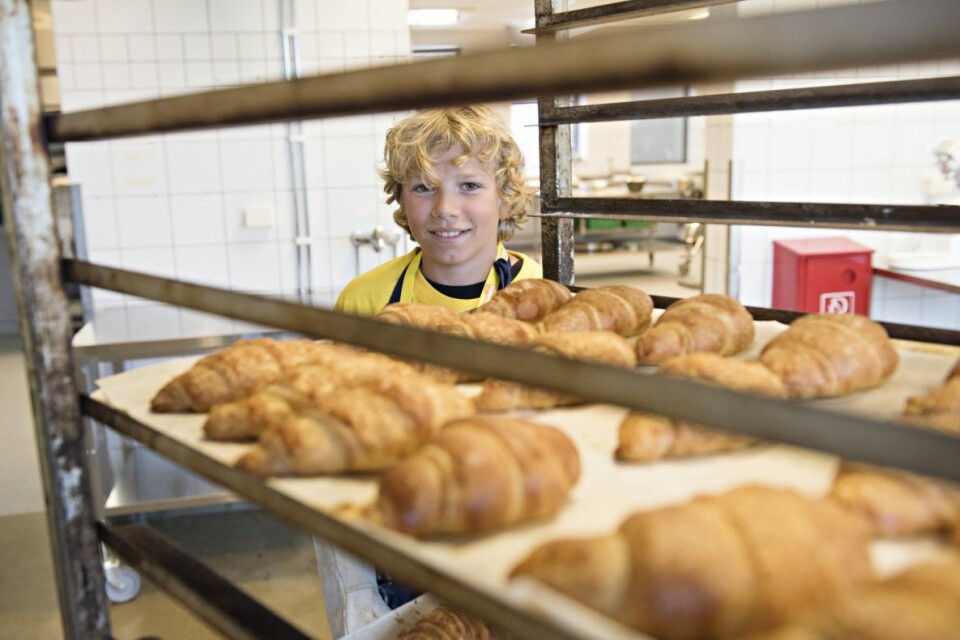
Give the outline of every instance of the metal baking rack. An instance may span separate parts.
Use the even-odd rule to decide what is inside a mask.
[[[218,463],[81,393],[74,381],[65,282],[96,287],[423,360],[570,393],[592,400],[660,413],[747,434],[825,450],[854,459],[960,480],[960,445],[955,439],[888,423],[729,392],[688,381],[646,376],[640,386],[634,372],[555,358],[340,314],[335,312],[61,258],[51,206],[46,144],[192,129],[540,96],[544,267],[549,276],[569,284],[573,273],[573,220],[600,211],[635,216],[634,203],[614,199],[603,203],[569,198],[568,123],[584,116],[564,109],[572,93],[931,59],[960,56],[960,6],[953,0],[890,2],[750,19],[630,31],[568,41],[561,30],[585,23],[721,2],[621,2],[595,12],[566,12],[563,1],[537,0],[538,46],[488,52],[61,114],[43,120],[39,103],[28,0],[0,0],[0,90],[4,205],[41,459],[64,633],[67,638],[108,638],[111,634],[98,546],[103,541],[228,637],[303,638],[303,634],[141,526],[114,527],[96,520],[80,416],[90,416],[288,521],[360,555],[408,583],[442,594],[451,602],[497,622],[518,637],[586,638],[553,617],[505,603],[417,562],[369,534],[364,536],[330,515],[303,507],[255,477]],[[960,232],[958,207],[863,207],[851,205],[662,201],[644,204],[643,217],[733,224],[801,224]],[[770,96],[729,97],[725,103],[684,99],[686,113],[731,112],[798,104],[804,100]],[[886,99],[913,99],[911,86],[856,95],[863,105]],[[923,99],[958,98],[955,79],[946,79]],[[957,331],[924,332],[929,340],[960,345]],[[659,113],[641,102],[630,117]],[[850,100],[823,88],[818,100]],[[755,316],[788,317],[781,312],[754,310]]]

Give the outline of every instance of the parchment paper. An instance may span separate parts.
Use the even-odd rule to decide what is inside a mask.
[[[581,628],[597,638],[642,637],[608,621],[589,610],[524,580],[508,584],[507,575],[512,567],[538,545],[553,538],[608,533],[633,511],[686,501],[696,495],[718,493],[749,482],[792,488],[813,497],[826,495],[839,463],[835,456],[785,445],[769,444],[727,454],[646,464],[624,464],[613,461],[618,425],[626,410],[600,404],[517,414],[559,428],[573,439],[581,454],[582,476],[567,506],[552,520],[517,526],[495,534],[418,541],[349,516],[375,500],[377,490],[374,476],[357,476],[267,480],[273,487],[300,501],[305,507],[322,510],[348,519],[358,528],[375,531],[379,538],[421,561],[518,606],[545,610],[573,628]],[[205,415],[151,414],[148,401],[172,377],[190,367],[197,358],[183,358],[164,362],[97,381],[107,403],[161,432],[221,462],[232,463],[249,445],[204,441],[201,430]],[[908,397],[925,393],[941,382],[960,354],[960,349],[897,342],[901,362],[895,375],[882,387],[837,399],[811,401],[814,406],[890,419],[900,414]],[[873,557],[877,573],[883,575],[922,559],[933,558],[949,553],[945,545],[932,537],[907,541],[885,541],[874,544]],[[739,358],[755,357],[764,343],[787,327],[777,322],[758,322],[754,346]],[[463,393],[476,393],[477,386],[464,386]]]

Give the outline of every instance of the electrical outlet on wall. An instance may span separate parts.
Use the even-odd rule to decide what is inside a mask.
[[[274,226],[275,222],[274,208],[270,205],[249,205],[243,209],[243,223],[246,228],[264,228]]]

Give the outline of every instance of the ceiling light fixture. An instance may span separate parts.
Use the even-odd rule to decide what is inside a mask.
[[[420,27],[428,27],[451,26],[457,23],[459,19],[459,11],[456,9],[412,9],[408,11],[407,22],[409,26]]]

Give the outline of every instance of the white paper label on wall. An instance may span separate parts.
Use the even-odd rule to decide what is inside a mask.
[[[845,291],[841,292],[831,292],[820,294],[820,313],[843,314],[850,314],[854,313],[855,305],[855,291]]]
[[[257,205],[245,207],[243,213],[243,223],[246,228],[255,228],[272,227],[274,224],[274,211],[272,205]]]

